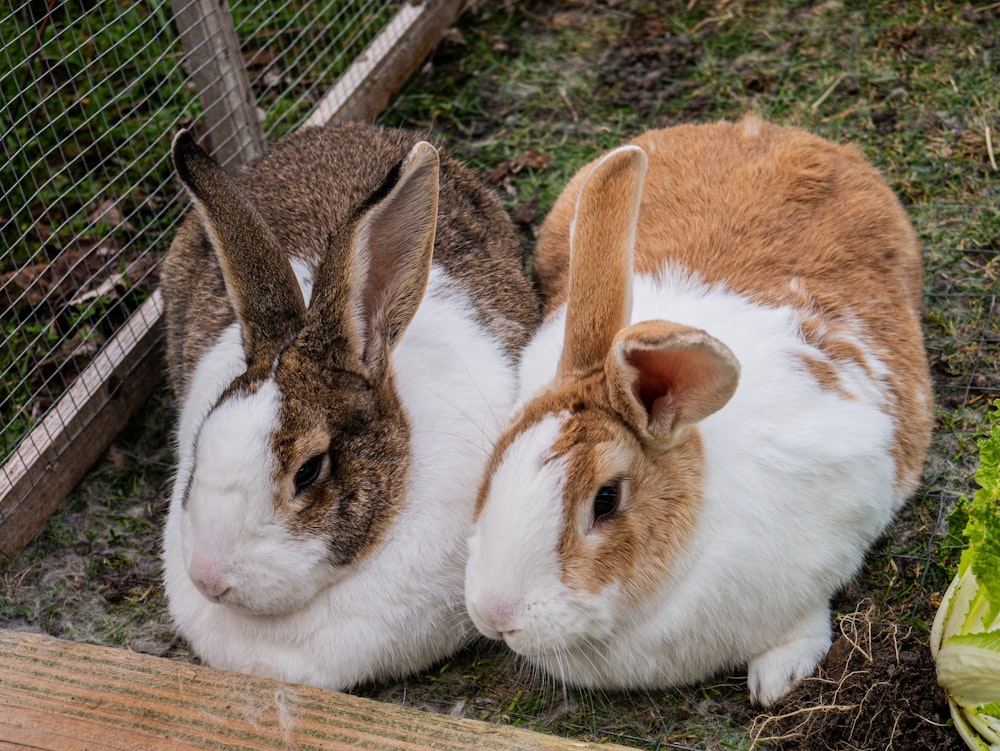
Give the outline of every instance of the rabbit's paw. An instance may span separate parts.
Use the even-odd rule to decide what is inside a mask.
[[[748,668],[748,685],[752,699],[766,708],[784,697],[803,679],[813,674],[819,662],[823,661],[831,642],[830,614],[828,608],[824,607],[801,621],[788,631],[779,644],[750,661]]]

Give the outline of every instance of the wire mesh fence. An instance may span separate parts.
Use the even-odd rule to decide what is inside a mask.
[[[71,18],[69,10],[25,3],[1,20],[4,28],[4,71],[0,80],[5,106],[3,184],[3,263],[4,317],[2,449],[5,459],[128,313],[128,300],[148,295],[153,280],[154,252],[175,215],[168,196],[169,172],[163,163],[162,135],[194,111],[190,106],[174,107],[193,98],[185,92],[180,54],[171,58],[162,53],[177,41],[165,19],[104,3]],[[129,44],[115,44],[116,38],[128,39]]]
[[[243,57],[258,105],[267,115],[263,130],[269,141],[303,123],[323,94],[392,18],[398,4],[378,0],[356,0],[352,2],[314,3],[303,1],[292,4],[263,0],[235,5],[233,11],[236,35],[242,42]]]
[[[59,471],[57,457],[114,397],[130,370],[119,371],[122,358],[106,352],[130,319],[138,332],[124,347],[155,348],[159,334],[149,335],[158,320],[157,269],[183,205],[168,159],[170,137],[179,127],[195,125],[203,142],[232,170],[259,153],[264,142],[299,127],[322,98],[397,15],[401,4],[384,0],[347,0],[335,3],[277,0],[234,3],[230,21],[225,4],[188,0],[64,2],[57,0],[20,0],[0,11],[0,126],[5,154],[0,167],[0,273],[3,339],[0,355],[0,446],[7,491],[29,468],[25,459],[57,446],[36,473]],[[0,526],[23,499],[14,497],[0,507]],[[143,352],[129,352],[129,369],[143,361]],[[22,495],[37,481],[29,476],[17,492]],[[90,373],[103,356],[111,359],[94,374]]]

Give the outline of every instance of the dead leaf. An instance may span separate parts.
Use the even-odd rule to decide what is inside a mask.
[[[114,198],[100,200],[96,203],[87,217],[88,222],[95,224],[99,222],[104,222],[113,227],[119,227],[122,223],[122,216]]]
[[[530,226],[534,221],[537,213],[539,202],[539,195],[536,193],[535,195],[516,210],[513,216],[513,221],[517,224],[526,226]]]
[[[526,167],[536,170],[545,168],[551,160],[549,156],[533,150],[527,150],[519,156],[509,160],[503,160],[492,170],[487,174],[485,179],[491,184],[498,185],[522,172]]]

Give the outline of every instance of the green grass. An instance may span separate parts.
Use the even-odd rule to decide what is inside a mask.
[[[19,43],[7,56],[15,65],[2,73],[0,93],[4,100],[12,127],[5,129],[4,144],[8,157],[0,166],[0,180],[15,194],[7,196],[5,239],[16,239],[3,266],[33,258],[48,238],[38,232],[56,227],[61,232],[106,234],[107,227],[86,217],[91,202],[114,185],[114,197],[130,206],[140,200],[133,192],[145,183],[147,172],[162,158],[161,149],[149,153],[150,143],[158,143],[181,116],[190,116],[189,97],[181,95],[184,79],[177,65],[177,56],[160,54],[176,43],[169,15],[161,6],[126,8],[116,3],[105,3],[93,11],[73,16],[61,11],[48,18],[29,18],[23,13],[4,15],[2,33],[8,44]],[[137,123],[142,123],[142,137],[136,137]]]

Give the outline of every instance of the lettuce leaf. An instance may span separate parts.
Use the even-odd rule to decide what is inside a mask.
[[[971,501],[962,499],[968,519],[963,535],[968,539],[968,548],[963,553],[959,572],[970,566],[986,605],[982,618],[983,625],[988,629],[995,623],[1000,612],[1000,399],[993,403],[996,410],[991,413],[991,428],[989,436],[980,442],[980,463],[975,478],[980,487],[975,493]]]
[[[975,478],[979,488],[970,499],[962,497],[949,518],[949,524],[962,524],[967,546],[961,556],[958,573],[949,588],[936,615],[931,633],[931,649],[936,663],[938,680],[946,692],[955,727],[969,748],[975,751],[995,751],[1000,748],[1000,619],[1000,470],[1000,398],[992,404],[989,435],[979,443],[980,463]]]

